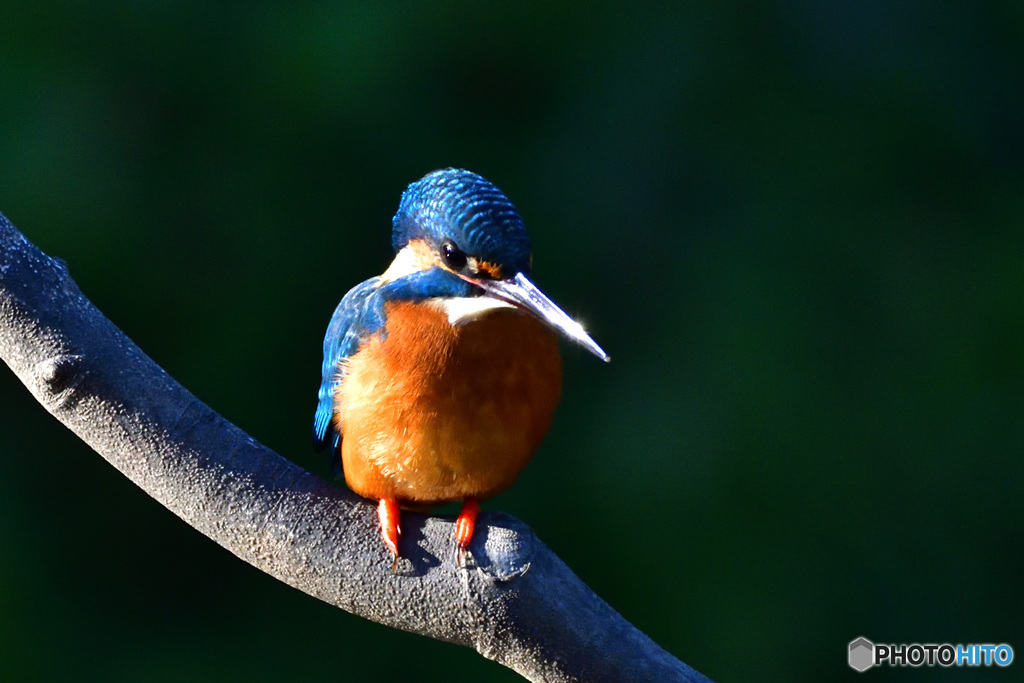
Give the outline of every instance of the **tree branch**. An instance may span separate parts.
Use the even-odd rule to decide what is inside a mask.
[[[705,677],[671,656],[602,601],[520,521],[503,514],[483,513],[471,550],[476,565],[462,570],[454,565],[451,521],[410,513],[403,514],[403,559],[394,573],[378,534],[375,506],[319,478],[270,451],[194,397],[151,360],[84,297],[61,262],[44,255],[0,213],[0,355],[45,408],[142,489],[189,524],[248,563],[294,587],[342,609],[389,626],[468,646],[535,681],[706,681]]]

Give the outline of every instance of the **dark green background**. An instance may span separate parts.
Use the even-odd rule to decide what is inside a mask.
[[[436,3],[407,1],[362,3],[46,2],[0,4],[0,208],[35,244],[64,259],[85,294],[160,364],[209,405],[288,458],[327,476],[326,464],[308,446],[324,328],[339,297],[388,264],[390,219],[404,185],[436,167],[463,166],[488,176],[516,202],[534,236],[536,282],[588,327],[615,360],[608,365],[566,346],[565,398],[546,442],[515,488],[485,506],[522,517],[600,595],[674,654],[717,680],[824,680],[856,676],[846,665],[846,644],[861,634],[877,642],[1010,643],[1024,658],[1024,462],[1024,4],[964,2]],[[465,649],[382,628],[317,602],[238,561],[149,499],[46,414],[6,369],[0,379],[0,680],[516,680],[516,676]],[[1024,664],[1008,670],[882,670],[865,675],[880,680],[1011,680]]]

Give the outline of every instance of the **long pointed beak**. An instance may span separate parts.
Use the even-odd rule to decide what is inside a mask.
[[[479,286],[487,295],[514,305],[527,311],[561,334],[568,340],[578,344],[606,362],[610,362],[610,357],[603,350],[586,332],[583,327],[564,312],[525,276],[518,272],[513,278],[502,280],[472,280],[473,284]]]

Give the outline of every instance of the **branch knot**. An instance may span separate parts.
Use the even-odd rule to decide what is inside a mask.
[[[82,376],[81,369],[83,356],[75,354],[66,354],[47,359],[38,363],[35,367],[34,372],[37,379],[43,383],[50,394],[59,398],[61,394],[77,386]]]

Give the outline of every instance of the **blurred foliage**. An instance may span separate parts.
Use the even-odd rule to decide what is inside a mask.
[[[846,644],[861,634],[877,642],[1006,642],[1023,651],[1024,505],[1024,6],[1018,2],[440,3],[385,1],[356,3],[42,2],[0,4],[0,209],[43,250],[65,259],[82,290],[158,362],[202,399],[273,449],[327,477],[326,464],[308,447],[323,332],[334,305],[350,286],[387,266],[390,216],[405,185],[435,167],[462,166],[486,175],[515,200],[534,236],[537,283],[588,327],[615,359],[608,367],[569,347],[564,401],[548,439],[515,488],[487,505],[519,515],[605,599],[674,654],[718,680],[832,680],[855,674],[845,665]],[[138,491],[44,412],[6,369],[0,378],[0,680],[519,680],[471,651],[382,628],[319,603],[239,562]],[[875,671],[880,680],[924,680],[925,669]],[[971,671],[971,680],[1004,680],[1006,671]]]

